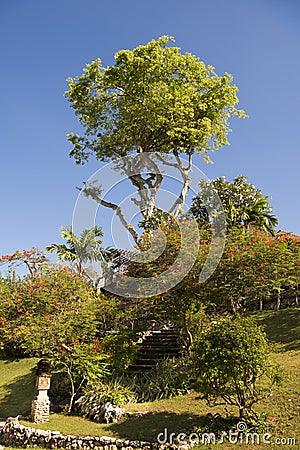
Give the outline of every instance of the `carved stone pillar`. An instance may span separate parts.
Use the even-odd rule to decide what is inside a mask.
[[[51,366],[49,360],[43,359],[38,362],[37,366],[37,370],[36,387],[37,392],[35,400],[33,400],[32,404],[31,413],[32,421],[36,423],[43,423],[49,421],[50,407],[50,401],[48,395],[48,391],[50,387],[51,375]]]

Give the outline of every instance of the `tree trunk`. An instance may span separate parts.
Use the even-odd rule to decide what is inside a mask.
[[[276,308],[274,308],[278,311],[280,309],[281,303],[281,294],[279,290],[277,293],[277,295]]]
[[[240,419],[244,418],[244,408],[245,407],[241,406],[239,408],[239,417]]]
[[[193,343],[193,338],[191,333],[187,325],[186,320],[184,317],[184,330],[187,336],[187,351],[189,352],[191,347]]]
[[[75,396],[75,387],[72,374],[70,369],[68,367],[68,374],[70,382],[71,388],[71,396],[69,405],[68,410],[68,414],[70,414],[72,410],[74,398]]]

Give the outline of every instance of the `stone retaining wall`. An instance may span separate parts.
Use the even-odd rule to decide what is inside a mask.
[[[154,443],[140,441],[122,440],[105,436],[99,437],[86,436],[82,437],[67,435],[63,435],[57,431],[46,431],[24,426],[19,423],[17,418],[8,418],[2,430],[0,443],[4,445],[24,448],[33,447],[39,447],[55,449],[60,448],[71,450],[161,450],[165,449],[170,450],[176,450],[179,448],[175,445],[167,444],[161,445]],[[188,445],[181,445],[179,449],[188,450],[192,447]]]

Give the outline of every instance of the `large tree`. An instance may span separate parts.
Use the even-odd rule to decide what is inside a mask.
[[[157,165],[158,161],[177,168],[182,180],[182,187],[177,200],[169,211],[176,217],[180,212],[189,188],[189,176],[192,166],[192,156],[196,153],[204,155],[205,159],[209,160],[207,153],[228,144],[229,120],[231,116],[244,117],[245,113],[235,107],[238,102],[237,87],[232,84],[232,76],[227,73],[220,76],[216,74],[213,67],[208,65],[189,53],[181,53],[180,48],[170,45],[174,38],[164,36],[131,50],[122,50],[116,53],[114,65],[103,67],[100,58],[88,64],[80,76],[68,79],[69,90],[65,93],[83,128],[83,135],[71,133],[67,136],[73,147],[70,154],[78,164],[84,164],[93,153],[99,161],[115,161],[118,165],[119,158],[131,156],[116,167],[124,172],[138,192],[139,200],[133,200],[139,207],[144,219],[150,217],[154,211],[155,197],[164,177]],[[132,225],[127,222],[118,205],[104,200],[101,195],[101,189],[85,185],[87,194],[100,204],[114,210],[137,243],[139,237],[132,229]],[[183,164],[179,157],[180,153],[186,156],[187,163]],[[156,159],[148,156],[153,153],[160,155]],[[168,158],[168,154],[173,156],[172,163]]]

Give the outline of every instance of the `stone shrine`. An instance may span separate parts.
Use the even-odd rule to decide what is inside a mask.
[[[48,391],[50,387],[51,375],[51,365],[48,359],[43,359],[38,362],[37,367],[37,371],[36,388],[37,392],[35,400],[32,401],[31,416],[33,423],[43,423],[49,421],[50,407],[50,401],[48,395]]]

